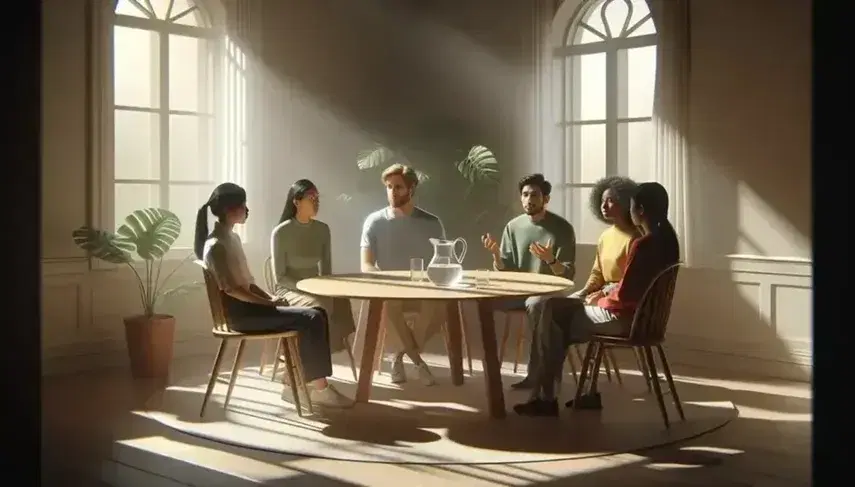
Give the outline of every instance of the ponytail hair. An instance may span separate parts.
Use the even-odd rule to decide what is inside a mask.
[[[313,191],[317,192],[317,187],[313,182],[307,179],[300,179],[293,183],[289,190],[286,200],[284,208],[279,221],[280,224],[295,217],[297,213],[297,208],[294,200],[302,200],[308,191]]]
[[[195,254],[198,259],[202,259],[203,257],[204,244],[208,237],[208,213],[209,203],[207,202],[198,210],[196,218],[195,227],[194,245],[193,249]]]
[[[199,208],[196,218],[193,250],[197,258],[202,259],[204,251],[204,246],[209,234],[208,225],[208,210],[221,221],[231,209],[246,203],[246,193],[244,189],[238,185],[233,183],[222,183],[214,189],[207,202]]]

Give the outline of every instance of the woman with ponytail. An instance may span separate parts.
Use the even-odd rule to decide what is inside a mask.
[[[329,318],[329,340],[330,348],[333,353],[350,348],[347,339],[355,330],[355,325],[350,300],[324,297],[307,294],[297,289],[297,282],[303,279],[332,274],[331,233],[328,225],[316,219],[319,210],[320,198],[318,190],[314,183],[306,178],[295,182],[290,188],[279,224],[273,230],[271,236],[271,262],[276,282],[275,294],[288,301],[291,305],[323,309]]]
[[[679,261],[679,245],[676,233],[667,218],[669,201],[667,192],[661,184],[653,182],[639,184],[630,202],[630,217],[642,236],[633,241],[628,255],[624,275],[615,287],[592,304],[582,304],[577,298],[550,298],[544,308],[543,322],[554,324],[539,333],[550,333],[550,337],[537,337],[544,363],[536,373],[537,381],[531,400],[513,407],[519,415],[534,416],[558,416],[555,381],[556,371],[561,369],[569,345],[588,342],[593,334],[624,336],[628,335],[635,309],[647,289],[659,273]],[[582,395],[578,409],[598,409],[602,407],[600,395]],[[573,408],[573,400],[565,405]]]
[[[306,381],[310,387],[310,398],[313,403],[333,407],[349,407],[353,402],[339,393],[326,380],[332,373],[325,312],[311,307],[289,307],[286,301],[270,295],[257,286],[249,270],[240,238],[233,230],[234,226],[245,223],[249,213],[246,203],[246,191],[234,183],[223,183],[215,188],[209,199],[198,211],[195,230],[194,251],[197,257],[204,261],[206,267],[217,283],[230,326],[236,331],[247,334],[282,331],[296,331],[300,333],[299,349]],[[212,231],[208,234],[208,210],[217,220]],[[282,399],[287,399],[291,389],[285,388]]]

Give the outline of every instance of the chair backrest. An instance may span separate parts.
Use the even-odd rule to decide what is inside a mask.
[[[272,267],[272,257],[268,257],[265,261],[263,269],[263,278],[268,292],[275,295],[276,281],[274,275],[274,271]]]
[[[682,263],[676,263],[666,268],[657,275],[648,287],[641,299],[634,314],[630,332],[630,341],[645,343],[659,343],[664,340],[666,328],[670,317],[671,308],[679,269]]]
[[[195,263],[200,266],[203,272],[206,289],[213,322],[213,328],[218,331],[230,331],[227,314],[223,302],[223,292],[220,290],[215,278],[207,268],[204,262],[196,259]]]

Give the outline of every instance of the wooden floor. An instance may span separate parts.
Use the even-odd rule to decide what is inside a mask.
[[[720,430],[682,444],[637,453],[570,461],[482,466],[424,466],[353,463],[275,455],[221,445],[182,435],[150,421],[143,422],[128,412],[141,406],[159,385],[129,379],[126,369],[112,369],[71,376],[46,378],[43,383],[43,485],[142,485],[151,486],[302,485],[325,486],[381,485],[444,486],[450,485],[611,486],[728,486],[783,487],[811,485],[810,444],[811,430],[810,385],[775,381],[751,381],[710,377],[710,372],[675,368],[675,373],[687,381],[725,392],[740,410],[740,417]],[[208,367],[211,356],[177,359],[172,375],[182,377]],[[108,484],[102,479],[122,479]]]

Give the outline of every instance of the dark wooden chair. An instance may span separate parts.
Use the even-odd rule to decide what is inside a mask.
[[[634,314],[629,334],[628,336],[595,335],[587,346],[574,402],[579,405],[579,399],[585,391],[586,382],[591,381],[587,393],[591,394],[596,393],[598,374],[601,362],[607,350],[615,348],[632,348],[642,356],[645,370],[641,370],[646,380],[652,386],[666,428],[671,427],[664,399],[653,351],[656,349],[677,411],[681,420],[686,420],[662,344],[665,338],[666,328],[669,321],[679,267],[683,264],[678,263],[669,267],[658,274],[643,295]]]

